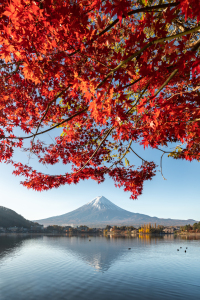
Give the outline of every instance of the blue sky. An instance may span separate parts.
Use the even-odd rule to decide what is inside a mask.
[[[104,196],[118,206],[129,211],[165,218],[190,219],[200,220],[200,190],[199,169],[200,163],[177,160],[170,158],[165,154],[163,158],[163,173],[166,179],[164,181],[159,171],[152,181],[145,182],[143,193],[137,200],[130,200],[130,193],[125,192],[121,189],[115,187],[114,183],[111,179],[107,178],[104,183],[99,185],[93,180],[83,181],[76,185],[66,185],[59,188],[43,192],[37,192],[27,189],[19,184],[22,178],[12,175],[12,166],[1,163],[1,174],[0,179],[1,196],[0,205],[14,210],[28,219],[34,220],[67,213],[85,204],[98,196]],[[133,149],[141,155],[146,160],[154,160],[159,166],[161,153],[157,150],[143,150],[142,146],[133,145]],[[131,164],[139,165],[142,162],[133,154],[129,154],[128,158]],[[18,151],[15,156],[16,160],[28,162],[28,157]],[[59,165],[54,168],[55,173],[66,173],[66,166]],[[37,161],[33,158],[30,163],[37,168],[38,166]],[[48,172],[44,167],[43,171]]]

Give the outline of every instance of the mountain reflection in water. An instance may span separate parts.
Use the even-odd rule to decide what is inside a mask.
[[[144,299],[151,300],[172,300],[179,299],[186,300],[190,299],[199,300],[200,290],[200,259],[200,240],[196,237],[175,237],[171,235],[158,236],[142,235],[128,238],[120,237],[103,237],[95,236],[90,237],[40,236],[0,235],[0,300],[7,300],[47,300],[61,300],[65,299],[70,300],[76,299],[117,300],[132,298],[136,300]],[[187,246],[187,253],[184,252]]]
[[[130,250],[135,253],[140,252],[141,254],[147,250],[147,247],[143,246],[153,243],[157,244],[157,240],[168,239],[174,239],[174,236],[158,236],[158,237],[147,235],[139,235],[139,241],[137,242],[138,238],[137,236],[133,237],[124,237],[114,236],[102,237],[96,236],[90,237],[72,237],[66,244],[66,240],[59,240],[59,248],[69,252],[70,254],[83,261],[87,263],[98,271],[106,272],[113,264],[124,257],[128,255],[130,256],[130,252],[128,248],[130,248],[130,241],[135,240],[134,244]],[[52,241],[54,241],[56,245],[59,239],[56,237],[51,237],[50,243],[52,247]],[[46,242],[48,243],[48,239]]]
[[[129,239],[125,239],[119,238],[113,239],[102,237],[96,237],[94,236],[89,238],[81,237],[71,237],[66,244],[66,240],[64,239],[59,240],[59,248],[69,253],[73,256],[87,263],[98,271],[106,272],[116,261],[122,259],[123,256],[129,255],[128,247],[130,247]],[[58,244],[58,237],[51,237],[51,240],[47,240],[46,243],[50,242],[52,247],[52,243]]]

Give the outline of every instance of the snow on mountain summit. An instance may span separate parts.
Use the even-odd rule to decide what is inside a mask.
[[[86,204],[88,206],[93,207],[99,210],[105,209],[118,210],[122,210],[121,208],[114,204],[103,196],[99,196],[97,197],[91,201]]]

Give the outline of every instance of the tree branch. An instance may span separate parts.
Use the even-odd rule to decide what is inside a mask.
[[[175,76],[178,71],[178,69],[175,69],[163,84],[155,94],[154,97],[156,97],[161,90],[168,84],[171,79]]]
[[[132,16],[131,15],[143,12],[146,12],[151,11],[155,9],[159,9],[161,8],[165,9],[165,8],[177,6],[180,2],[175,2],[177,3],[173,3],[158,5],[154,6],[150,7],[151,6],[146,6],[146,7],[131,11],[127,13],[128,16]],[[115,25],[119,22],[119,19],[117,19],[114,21],[109,25],[102,31],[99,33],[96,39],[99,37],[101,36],[108,31]],[[126,18],[126,16],[122,15],[122,18]],[[92,41],[96,40],[95,39],[93,40]]]
[[[196,27],[187,31],[179,33],[179,34],[174,35],[167,37],[161,38],[157,40],[152,41],[147,44],[141,49],[133,54],[123,61],[116,67],[110,72],[108,74],[104,79],[98,86],[99,87],[104,83],[111,74],[115,72],[134,58],[141,54],[143,52],[147,49],[154,44],[162,43],[163,42],[178,38],[185,35],[190,34],[199,30],[200,29],[200,25]]]
[[[112,167],[120,162],[121,162],[121,161],[126,155],[128,151],[131,146],[132,142],[132,140],[131,140],[125,152],[122,156],[118,161],[113,163],[108,169],[111,169]]]
[[[36,132],[34,135],[32,143],[33,146],[35,136],[37,135],[39,129],[42,122],[47,114],[50,107],[52,103],[56,101],[69,87],[71,85],[67,85],[69,86],[67,87],[62,91],[55,97],[54,98],[54,99],[49,102],[46,109],[44,114],[39,123],[37,127]]]
[[[114,128],[114,126],[112,126],[101,142],[92,155],[84,165],[79,170],[74,173],[75,174],[76,174],[84,169],[86,166],[92,159],[98,151],[104,142],[107,138]]]
[[[180,2],[176,2],[176,3],[163,4],[150,7],[151,6],[146,6],[146,7],[131,11],[126,15],[130,16],[138,13],[151,11],[155,9],[163,8],[164,9],[170,7],[178,6]],[[96,38],[91,40],[92,43],[105,33],[111,29],[111,28],[119,22],[119,19],[117,19],[114,21],[109,25],[102,31],[98,34]],[[77,53],[78,53],[79,50],[77,50],[72,53],[71,53],[67,56],[72,56]],[[122,17],[123,18],[125,18],[124,14]]]
[[[72,116],[66,119],[59,123],[58,123],[54,126],[48,129],[43,131],[36,134],[32,134],[31,136],[25,137],[10,137],[0,136],[0,139],[27,139],[32,138],[32,137],[40,135],[50,131],[63,124],[69,121],[75,117],[83,113],[88,110],[88,105],[86,108],[81,111],[76,113]]]

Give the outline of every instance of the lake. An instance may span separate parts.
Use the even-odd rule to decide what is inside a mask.
[[[14,235],[0,235],[0,300],[52,300],[75,299],[116,300],[129,299],[140,300],[147,299],[157,300],[190,299],[195,300],[200,298],[200,240],[194,238],[176,237],[169,235],[159,237],[137,236],[130,238],[119,238],[94,236],[90,237],[40,236]]]

